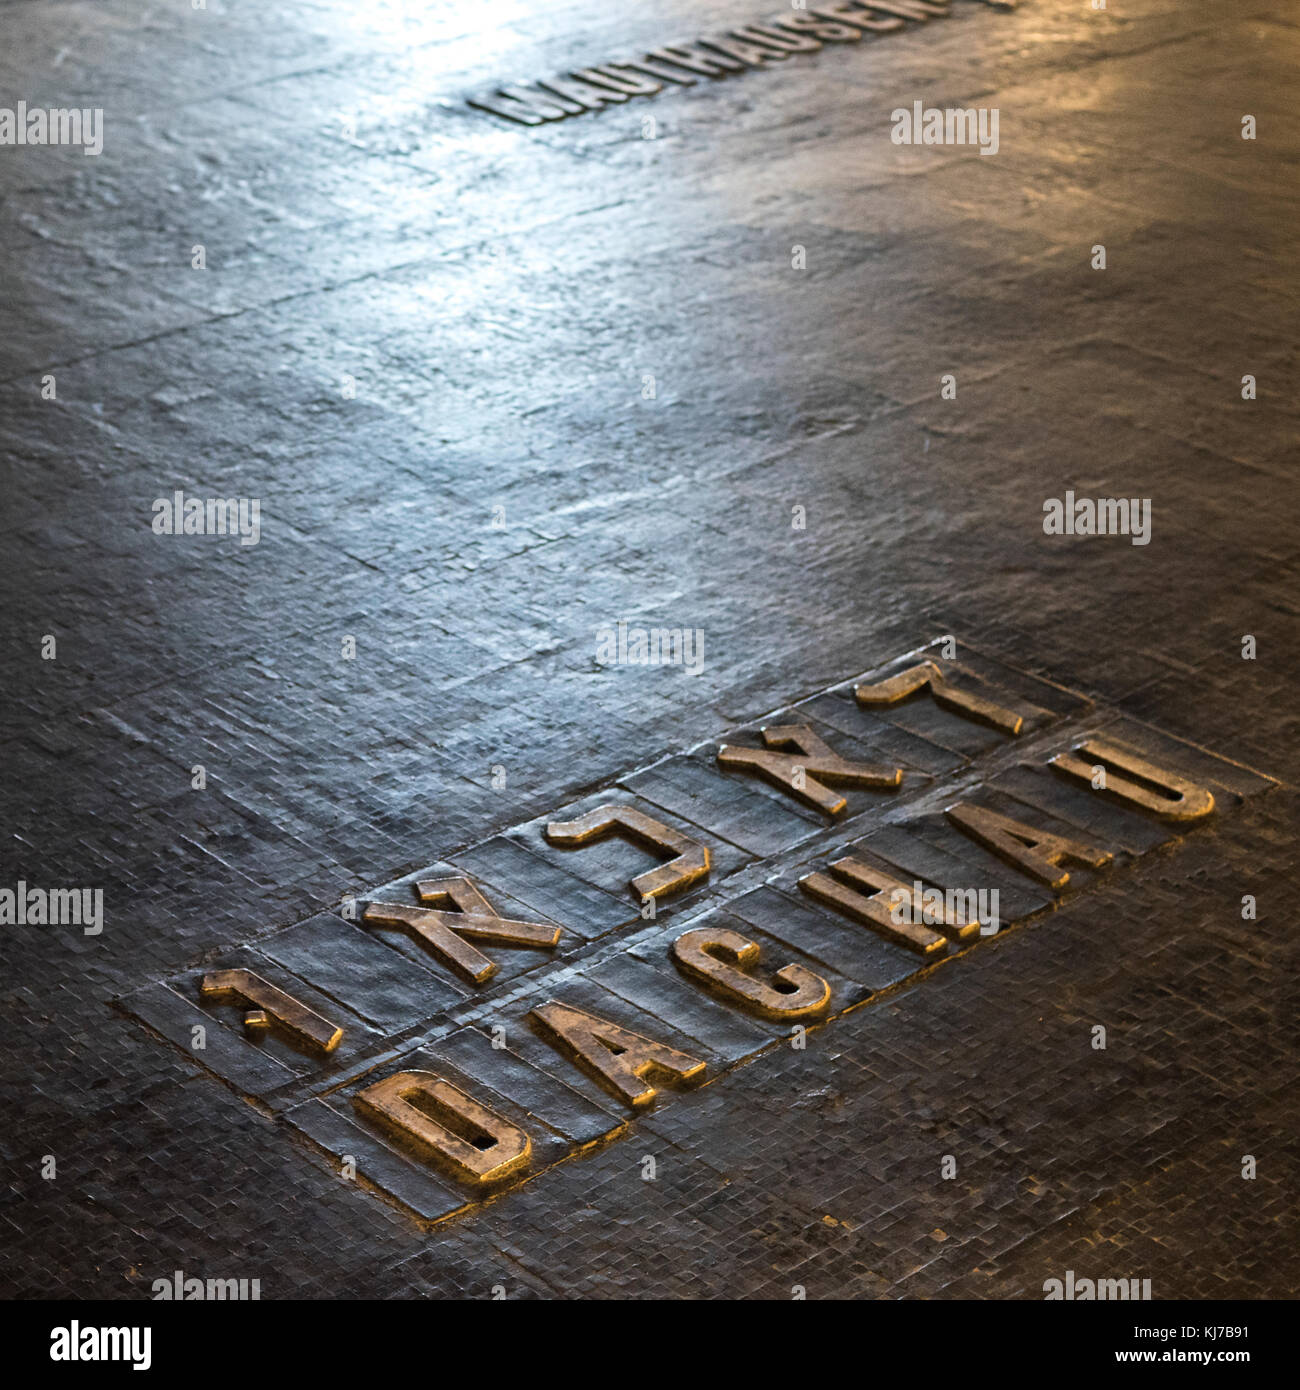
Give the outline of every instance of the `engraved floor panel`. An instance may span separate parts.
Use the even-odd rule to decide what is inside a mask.
[[[1279,0],[1193,7],[1176,0],[1025,0],[1012,11],[967,0],[881,33],[524,126],[467,103],[504,82],[536,83],[797,12],[748,0],[429,4],[7,0],[0,103],[104,109],[104,151],[0,142],[0,447],[6,520],[0,631],[0,889],[102,889],[103,931],[0,921],[0,1105],[0,1290],[7,1296],[148,1299],[157,1277],[259,1277],[264,1298],[1030,1298],[1060,1276],[1150,1277],[1156,1297],[1293,1297],[1300,1283],[1292,1214],[1300,1164],[1294,1031],[1297,718],[1296,312],[1299,25]],[[648,1068],[655,1103],[634,1108],[591,1060],[529,1019],[558,1002],[677,1050],[682,1074]],[[1214,796],[1213,813],[1179,823],[1090,785],[1108,742]],[[987,938],[958,918],[893,924],[863,874],[930,891],[998,890],[999,931]],[[999,110],[999,152],[893,141],[893,113],[914,104]],[[1044,504],[1067,494],[1151,500],[1150,540],[1047,533]],[[158,534],[150,509],[175,495],[260,500],[261,536]],[[600,644],[636,629],[698,635],[698,670],[603,660]],[[546,833],[613,802],[661,823],[584,841]],[[456,1173],[507,1168],[524,1133],[531,1166],[475,1188]],[[899,677],[918,684],[895,702],[854,695]],[[1001,817],[1054,837],[1017,851]],[[897,791],[861,774],[897,766]]]

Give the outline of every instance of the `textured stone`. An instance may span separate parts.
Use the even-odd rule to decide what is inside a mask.
[[[574,70],[681,36],[680,7],[539,0],[486,20],[480,6],[145,5],[142,0],[9,0],[0,63],[5,101],[104,107],[105,152],[0,147],[0,441],[6,505],[0,882],[103,888],[104,933],[3,926],[3,1113],[0,1288],[9,1297],[145,1297],[159,1275],[259,1276],[264,1298],[579,1297],[1037,1297],[1063,1271],[1152,1278],[1155,1297],[1290,1296],[1300,1285],[1290,1219],[1300,1164],[1294,1025],[1297,621],[1294,90],[1300,31],[1276,0],[1203,11],[1169,0],[1026,0],[1011,14],[954,1],[953,16],[537,129],[507,127],[462,100],[501,77]],[[622,952],[667,982],[644,995],[742,1015],[665,972],[667,939],[713,911],[877,998],[657,1104],[592,1153],[572,1152],[618,1105],[519,1022],[554,968],[627,981]],[[957,792],[1117,849],[1051,911],[925,971],[864,929],[792,894],[797,875],[885,824],[990,872],[935,819]],[[357,1121],[352,1091],[498,1020],[536,1095],[556,1162],[480,1206],[410,1159]],[[850,684],[949,632],[972,679],[1024,698],[1036,750],[1093,719],[1268,774],[1203,763],[1223,811],[1185,836],[1068,784],[998,734],[915,698],[893,710],[855,708]],[[439,860],[574,933],[573,952],[480,996],[338,915],[339,904]],[[783,834],[814,822],[757,782],[707,813],[672,760],[792,708],[918,774],[899,802],[797,843]],[[638,778],[649,800],[735,845],[717,882],[643,922],[615,854],[607,879],[515,831]],[[300,1071],[172,986],[251,952],[375,1030],[341,1072]],[[1041,504],[1067,490],[1153,499],[1152,543],[1045,536]],[[890,143],[890,110],[913,102],[1000,108],[1000,153]],[[596,630],[619,621],[705,632],[703,671],[596,664]],[[150,504],[174,492],[262,500],[262,539],[153,534]],[[764,18],[753,0],[711,0],[690,22],[710,34]],[[580,983],[633,1028],[642,1014],[616,992]],[[185,1044],[192,1023],[209,1025],[206,1057]]]

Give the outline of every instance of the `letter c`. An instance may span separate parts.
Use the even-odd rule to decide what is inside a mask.
[[[807,1017],[823,1012],[830,1002],[831,990],[825,980],[799,964],[790,964],[775,972],[773,979],[787,988],[765,983],[742,968],[757,965],[760,955],[760,946],[737,932],[723,928],[699,928],[683,933],[671,946],[673,960],[685,973],[722,993],[731,1001],[766,1018],[784,1020]]]

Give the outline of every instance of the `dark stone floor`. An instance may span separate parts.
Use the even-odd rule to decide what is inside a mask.
[[[1297,293],[1300,21],[1282,1],[1029,0],[1013,13],[955,0],[950,18],[531,130],[466,107],[492,81],[541,77],[772,14],[754,0],[602,6],[557,0],[454,6],[403,0],[210,0],[205,10],[133,0],[0,0],[0,105],[103,107],[105,151],[0,146],[0,457],[4,464],[3,886],[101,886],[105,930],[3,925],[0,1288],[11,1297],[145,1297],[160,1276],[259,1277],[263,1297],[791,1297],[1038,1297],[1052,1276],[1150,1277],[1155,1297],[1291,1297],[1300,1285],[1294,1218],[1300,1155],[1292,873],[1297,868]],[[598,1146],[438,1225],[343,1177],[301,1123],[314,1079],[220,1021],[203,1063],[137,1010],[244,948],[384,998],[355,1025],[376,1058],[434,1041],[431,970],[391,950],[392,988],[342,952],[340,903],[442,861],[508,864],[518,827],[951,632],[968,649],[1276,780],[1063,902],[810,1032],[806,1050],[749,1036],[739,1016],[703,1039],[726,1065]],[[1066,493],[1152,499],[1152,541],[1045,536],[1043,501]],[[889,112],[913,103],[999,108],[1000,150],[892,145]],[[618,621],[704,632],[703,671],[597,665],[596,630]],[[151,505],[175,492],[261,501],[261,541],[153,534]],[[627,899],[574,878],[575,969],[618,959]],[[751,892],[795,863],[727,841],[729,881]],[[575,1118],[617,1103],[522,1036],[526,1056],[573,1087]],[[515,961],[500,996],[534,987]]]

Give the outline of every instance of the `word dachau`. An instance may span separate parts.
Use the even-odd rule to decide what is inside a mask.
[[[690,87],[701,78],[716,79],[819,50],[826,43],[852,43],[902,30],[908,20],[920,23],[950,14],[949,0],[848,0],[836,5],[792,8],[761,23],[745,25],[691,42],[654,48],[638,60],[623,59],[524,84],[504,85],[469,99],[468,105],[531,127],[619,104],[635,96],[653,97],[667,86]],[[981,0],[999,9],[1014,9],[1018,0]]]
[[[948,637],[633,773],[541,819],[451,853],[441,863],[238,949],[121,1001],[138,1018],[187,1051],[217,1020],[255,1041],[189,1053],[322,1150],[343,1170],[432,1224],[486,1194],[624,1134],[629,1116],[775,1046],[806,1047],[808,1029],[914,981],[999,929],[1050,910],[1064,891],[1082,887],[1273,782],[1265,776],[1096,706],[1084,696],[982,656]]]

